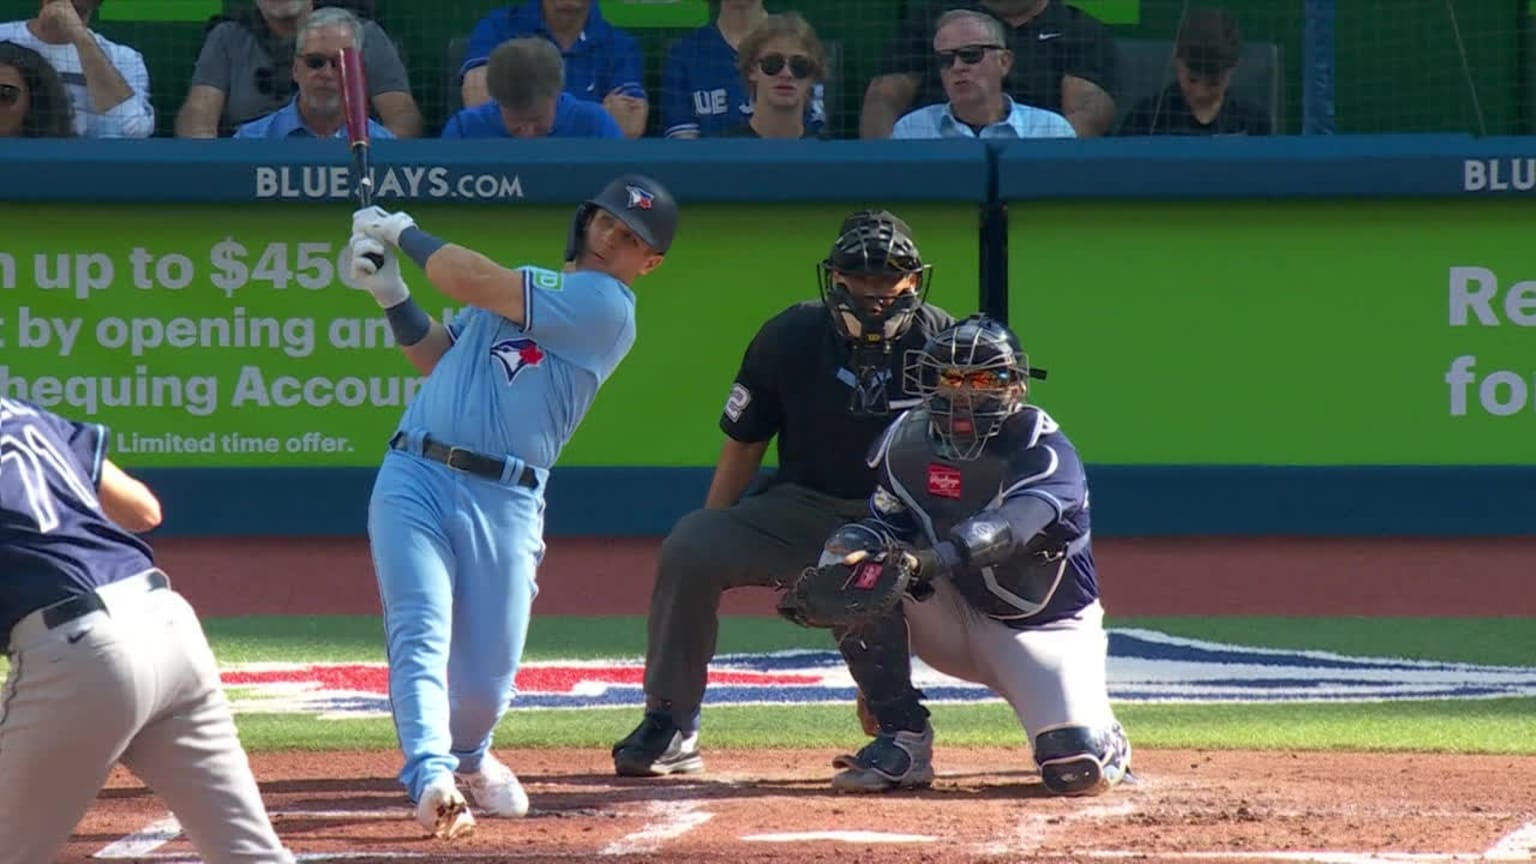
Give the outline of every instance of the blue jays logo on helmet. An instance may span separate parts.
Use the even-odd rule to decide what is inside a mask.
[[[641,187],[634,185],[627,185],[628,200],[627,206],[631,209],[651,210],[654,198],[652,193]]]
[[[500,365],[506,375],[509,384],[517,374],[526,368],[540,366],[546,354],[531,338],[512,338],[495,343],[490,350],[491,355]]]

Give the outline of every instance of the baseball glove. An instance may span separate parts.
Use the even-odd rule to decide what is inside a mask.
[[[778,613],[789,621],[808,628],[850,627],[886,615],[914,587],[919,561],[906,547],[868,526],[856,523],[843,526],[828,539],[817,566],[806,568],[779,600]]]

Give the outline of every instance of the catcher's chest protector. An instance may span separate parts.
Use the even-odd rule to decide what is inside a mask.
[[[920,409],[906,413],[884,451],[878,477],[914,514],[930,545],[948,537],[951,527],[1001,502],[1003,492],[1029,477],[1014,466],[1013,451],[1024,446],[1006,432],[991,441],[979,458],[969,461],[947,461],[935,453],[928,434],[928,415]],[[1036,615],[1050,600],[1060,582],[1067,562],[1067,543],[1058,535],[1059,523],[1033,538],[1016,538],[1018,552],[1007,563],[952,579],[957,589],[976,610],[1003,621]]]

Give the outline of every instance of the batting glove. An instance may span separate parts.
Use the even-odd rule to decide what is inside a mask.
[[[353,234],[363,234],[393,246],[398,246],[400,234],[407,228],[415,225],[413,218],[409,214],[402,212],[391,213],[377,206],[372,206],[356,211],[353,215]]]
[[[375,238],[362,234],[354,234],[342,255],[341,266],[347,277],[344,281],[352,288],[369,292],[382,308],[388,309],[409,299],[409,291],[401,275],[396,253]],[[378,267],[367,257],[370,253],[382,257],[383,267]]]

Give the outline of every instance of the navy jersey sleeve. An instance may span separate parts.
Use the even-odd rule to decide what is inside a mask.
[[[41,424],[47,426],[64,444],[93,487],[100,482],[101,470],[109,440],[107,428],[97,423],[82,423],[66,419],[43,409],[28,405],[32,410],[36,411]]]
[[[1014,458],[1014,481],[1003,491],[1004,502],[1024,496],[1031,496],[1041,499],[1051,506],[1058,521],[1087,507],[1088,493],[1085,469],[1075,449],[1065,436],[1056,431],[1054,422],[1041,412],[1036,418],[1037,428],[1030,444]]]
[[[749,345],[727,398],[720,422],[721,429],[730,437],[744,443],[755,443],[769,440],[778,432],[782,419],[779,390],[783,353],[776,335],[775,319],[762,327]]]

